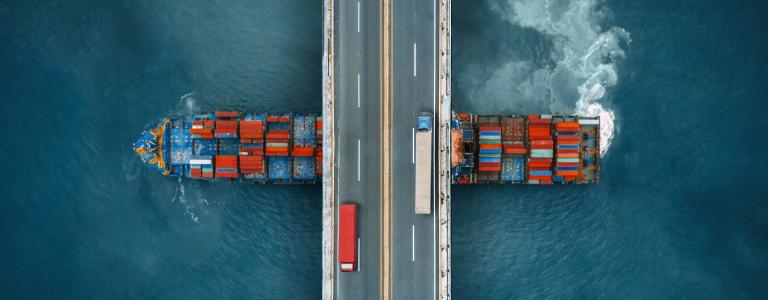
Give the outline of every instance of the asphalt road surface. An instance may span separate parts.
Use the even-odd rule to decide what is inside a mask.
[[[392,266],[393,272],[392,293],[393,299],[437,299],[437,243],[438,225],[436,217],[435,200],[437,193],[435,172],[437,164],[435,152],[433,151],[433,172],[432,213],[428,215],[415,215],[415,194],[414,133],[416,125],[416,115],[420,112],[431,112],[435,121],[437,106],[437,29],[436,25],[437,5],[436,0],[393,0],[393,47],[394,67],[392,149],[393,177],[392,218]],[[433,121],[433,145],[437,146],[436,136],[438,129]]]
[[[359,253],[358,272],[340,272],[339,263],[335,263],[335,299],[378,299],[380,295],[380,194],[381,180],[379,163],[381,151],[380,114],[380,79],[379,55],[380,51],[379,32],[380,10],[379,1],[334,1],[336,54],[335,79],[336,159],[336,204],[335,217],[338,221],[338,208],[340,203],[359,203],[358,218]]]
[[[335,299],[379,299],[381,290],[381,202],[381,129],[382,111],[380,90],[382,78],[379,55],[383,52],[380,37],[381,6],[379,1],[334,1],[335,61],[336,176],[335,198],[337,202],[335,216],[337,221],[339,203],[358,203],[359,266],[357,272],[340,272],[339,265],[335,262],[334,295]],[[437,269],[437,223],[435,211],[436,182],[433,178],[433,213],[429,215],[415,215],[414,131],[417,113],[427,111],[434,115],[437,107],[437,83],[436,72],[437,52],[436,1],[400,0],[392,2],[392,63],[391,148],[392,179],[391,188],[391,241],[392,299],[436,299]],[[433,135],[433,144],[438,145]]]

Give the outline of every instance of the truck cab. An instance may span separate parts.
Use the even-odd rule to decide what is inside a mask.
[[[432,117],[430,113],[428,112],[422,112],[417,115],[417,130],[420,131],[431,131],[432,127]]]

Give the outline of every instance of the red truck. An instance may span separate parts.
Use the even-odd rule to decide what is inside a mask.
[[[338,258],[342,272],[348,272],[355,271],[357,267],[357,204],[343,203],[340,208],[339,215]]]

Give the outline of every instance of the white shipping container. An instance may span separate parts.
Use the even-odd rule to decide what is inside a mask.
[[[599,119],[579,119],[578,122],[579,124],[588,125],[599,125]]]
[[[190,159],[189,164],[194,165],[208,165],[212,164],[212,160],[210,159]]]
[[[557,158],[556,162],[569,163],[579,163],[579,158]]]
[[[536,158],[549,158],[553,157],[553,150],[547,149],[532,149],[531,152],[531,157]]]

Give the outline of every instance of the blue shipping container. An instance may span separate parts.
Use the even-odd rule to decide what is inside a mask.
[[[502,177],[502,181],[524,181],[524,156],[509,156],[503,158]]]
[[[193,147],[193,154],[198,155],[212,156],[217,154],[216,140],[210,139],[195,139]]]
[[[578,150],[580,146],[578,145],[557,145],[557,149],[563,149],[574,150]]]
[[[291,157],[285,156],[278,157],[268,157],[268,170],[270,179],[276,179],[289,180],[291,174],[290,169]]]
[[[500,156],[498,157],[481,157],[479,158],[479,162],[501,162],[501,158]]]
[[[533,170],[529,173],[533,176],[550,176],[552,175],[552,171],[534,170]]]
[[[316,179],[315,170],[315,161],[314,157],[294,157],[293,164],[293,178],[303,180],[311,180]]]
[[[480,131],[480,135],[483,136],[501,136],[501,132],[499,131]]]
[[[480,149],[480,154],[501,154],[502,152],[502,150],[500,149]]]
[[[578,171],[579,167],[556,167],[556,171]]]

